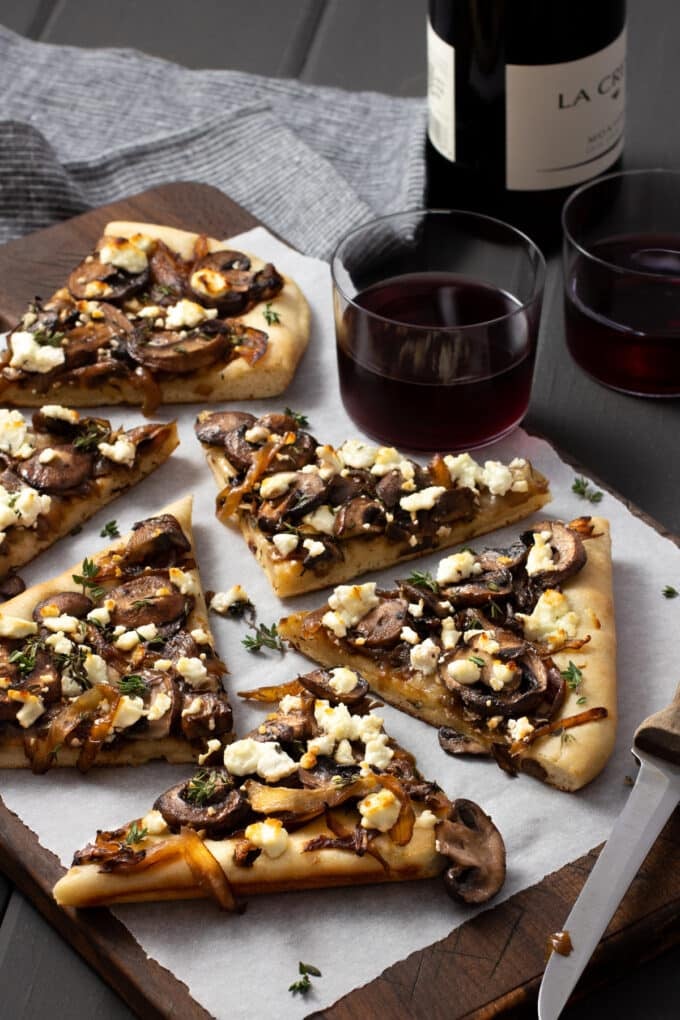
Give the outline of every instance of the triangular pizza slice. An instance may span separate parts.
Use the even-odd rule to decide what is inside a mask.
[[[54,294],[44,304],[37,298],[7,336],[7,348],[0,358],[0,397],[6,404],[35,406],[48,400],[87,407],[102,404],[141,404],[145,413],[152,413],[159,404],[259,398],[280,393],[290,382],[309,339],[310,308],[295,282],[255,255],[235,250],[230,242],[156,224],[112,222]]]
[[[295,613],[279,622],[278,634],[315,661],[328,667],[341,665],[362,671],[372,689],[386,702],[439,728],[442,747],[453,754],[492,754],[507,772],[525,771],[563,790],[578,790],[600,772],[613,750],[616,726],[616,647],[609,526],[605,519],[585,517],[566,523],[548,520],[533,524],[510,548],[457,551],[441,560],[433,573],[416,571],[390,589],[379,590],[374,583],[338,586],[324,605],[314,611]]]
[[[114,831],[99,832],[94,842],[75,854],[73,866],[53,891],[59,904],[81,907],[140,900],[162,900],[213,896],[223,908],[235,910],[237,895],[429,878],[442,873],[448,893],[468,903],[483,903],[496,893],[506,877],[504,841],[488,816],[475,803],[464,799],[453,801],[435,784],[422,779],[413,756],[386,735],[382,718],[371,711],[366,681],[351,669],[316,670],[282,686],[249,692],[251,698],[281,702],[251,734],[210,755],[211,765],[161,795],[147,813]]]
[[[209,737],[220,745],[231,740],[232,712],[221,682],[226,670],[215,649],[194,552],[191,525],[191,497],[187,497],[163,509],[158,515],[139,521],[128,534],[54,578],[26,590],[0,608],[0,767],[29,768],[40,774],[54,767],[74,766],[84,772],[92,766],[138,764],[160,758],[175,762],[194,761]]]
[[[75,409],[56,404],[45,404],[28,420],[17,410],[0,409],[0,580],[87,520],[166,461],[179,442],[176,423],[148,423],[130,429],[116,428],[106,419],[82,416]],[[15,594],[10,587],[6,594]]]
[[[455,545],[528,516],[551,499],[547,481],[526,459],[517,458],[506,464],[488,459],[482,466],[467,453],[435,455],[425,467],[392,447],[377,446],[360,439],[349,439],[337,447],[320,443],[307,430],[305,417],[289,413],[269,413],[259,417],[244,411],[202,411],[195,427],[220,490],[217,500],[217,517],[238,526],[279,596],[288,597],[352,579],[364,573]]]

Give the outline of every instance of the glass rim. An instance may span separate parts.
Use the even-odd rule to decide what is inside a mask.
[[[546,259],[538,245],[526,234],[518,228],[502,220],[473,210],[429,208],[415,208],[376,217],[351,229],[337,242],[330,259],[330,267],[333,286],[348,304],[373,320],[390,324],[407,325],[412,331],[435,332],[446,334],[459,334],[465,330],[478,328],[509,320],[514,316],[527,310],[540,298],[545,286],[546,270]],[[531,297],[503,315],[488,319],[467,323],[462,326],[428,326],[403,323],[399,320],[386,317],[365,308],[348,295],[337,279],[335,268],[340,250],[345,243],[362,231],[384,223],[418,215],[465,218],[471,220],[480,220],[503,228],[522,242],[527,249],[534,252],[537,257],[537,263]]]
[[[642,269],[634,269],[620,265],[593,253],[586,247],[577,241],[567,225],[567,215],[576,199],[586,192],[612,180],[645,175],[661,175],[678,178],[680,183],[680,170],[659,167],[647,168],[619,171],[598,177],[579,186],[566,200],[562,209],[561,220],[563,240],[567,242],[583,256],[592,262],[596,263],[614,272],[627,275],[644,276],[654,279],[668,278],[667,274],[660,273]]]

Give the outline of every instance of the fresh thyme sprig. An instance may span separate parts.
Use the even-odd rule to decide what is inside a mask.
[[[148,686],[144,679],[139,674],[130,674],[121,678],[118,685],[121,694],[132,696],[139,696],[143,697],[148,691]]]
[[[299,973],[302,977],[290,985],[288,990],[294,995],[299,994],[306,995],[312,986],[310,975],[316,977],[322,977],[321,971],[313,965],[306,964],[301,961],[299,963]]]
[[[88,593],[94,598],[98,598],[103,594],[105,589],[96,583],[96,579],[99,574],[99,567],[93,560],[86,558],[82,561],[82,575],[72,575],[72,578],[75,583],[81,585],[83,589],[83,595]]]
[[[140,827],[136,821],[131,824],[131,825],[126,836],[125,841],[125,845],[132,845],[140,842],[145,839],[148,833],[147,827]]]
[[[121,536],[118,527],[116,519],[109,521],[103,526],[100,532],[100,537],[105,538],[109,537],[114,538]]]
[[[268,627],[261,622],[257,627],[253,627],[254,635],[247,635],[242,641],[243,646],[250,652],[259,652],[264,648],[268,648],[283,653],[285,650],[282,640],[278,633],[277,625],[275,623]]]
[[[668,585],[663,588],[662,593],[663,597],[667,599],[673,599],[677,597],[680,593],[674,586]]]
[[[284,407],[284,414],[294,419],[299,428],[306,428],[309,424],[309,419],[305,414],[294,411],[289,407]]]
[[[199,770],[192,778],[188,784],[184,795],[186,800],[195,805],[199,806],[208,802],[215,792],[217,780],[216,773],[208,770]]]
[[[413,570],[406,579],[412,585],[430,590],[434,593],[438,593],[439,589],[438,584],[430,572],[425,571]]]
[[[267,325],[280,324],[281,320],[279,313],[274,310],[271,302],[267,302],[262,313]]]
[[[572,492],[581,497],[594,504],[600,503],[603,498],[604,492],[591,488],[590,484],[583,476],[577,476],[572,485]]]

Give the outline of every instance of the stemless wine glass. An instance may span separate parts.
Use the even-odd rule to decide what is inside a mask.
[[[564,247],[565,311],[567,345],[575,361],[595,379],[615,389],[641,396],[672,397],[680,395],[680,172],[658,169],[608,175],[578,189],[566,203],[563,212]]]
[[[534,243],[518,230],[498,220],[471,212],[422,210],[383,217],[353,230],[340,242],[332,259],[338,364],[341,396],[348,414],[363,431],[382,441],[417,450],[472,449],[508,434],[521,420],[529,403],[545,273],[544,257]]]

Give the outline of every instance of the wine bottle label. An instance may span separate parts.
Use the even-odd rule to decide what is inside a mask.
[[[614,163],[622,152],[625,120],[625,61],[626,30],[605,49],[587,57],[565,63],[546,65],[506,65],[506,187],[511,190],[544,190],[571,186],[594,177]]]
[[[439,36],[428,21],[427,32],[428,89],[428,135],[433,145],[444,157],[453,162],[455,157],[455,52],[453,47]]]

